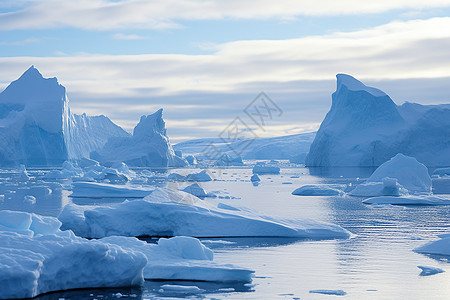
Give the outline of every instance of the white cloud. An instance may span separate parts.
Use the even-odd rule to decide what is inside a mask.
[[[84,55],[60,57],[0,57],[0,82],[5,83],[15,79],[33,63],[47,77],[57,76],[68,89],[69,97],[79,101],[74,105],[79,113],[89,100],[97,105],[86,110],[105,113],[116,118],[127,118],[136,121],[140,113],[151,113],[159,103],[167,108],[168,120],[180,130],[175,136],[193,135],[185,130],[201,130],[210,136],[210,129],[221,129],[244,108],[246,103],[262,90],[272,95],[277,94],[276,98],[286,112],[283,122],[272,125],[274,130],[287,133],[295,129],[288,124],[317,124],[326,112],[336,73],[348,73],[367,82],[407,79],[415,85],[404,85],[401,93],[395,92],[395,88],[386,84],[388,94],[400,95],[412,90],[407,96],[426,95],[430,98],[441,90],[448,91],[448,79],[450,75],[450,26],[450,17],[403,22],[395,22],[365,30],[284,40],[239,41],[218,45],[215,53],[207,55],[150,54],[146,55]],[[176,119],[185,122],[190,118],[204,119],[212,116],[223,117],[218,124],[207,123],[203,126],[173,123]],[[432,88],[420,85],[424,78],[430,78],[439,83]],[[223,95],[197,101],[187,96],[192,95]],[[142,107],[142,112],[122,108],[126,106]],[[317,105],[321,107],[314,119],[311,112]],[[445,92],[438,95],[445,101]]]
[[[104,0],[40,0],[42,1],[21,2],[17,5],[23,4],[22,9],[11,12],[0,14],[0,30],[70,27],[94,30],[104,30],[124,28],[146,28],[155,29],[179,27],[176,21],[183,20],[253,19],[262,19],[277,18],[283,22],[293,19],[297,16],[308,15],[318,16],[329,15],[367,14],[380,13],[398,9],[417,10],[432,8],[450,7],[450,0],[383,0],[373,1],[349,0],[322,0],[318,1],[304,0],[243,0],[211,0],[207,1],[199,0],[166,0],[162,1],[128,0],[111,2]]]
[[[113,38],[119,40],[140,40],[147,39],[143,36],[134,34],[126,34],[118,33],[113,35]]]

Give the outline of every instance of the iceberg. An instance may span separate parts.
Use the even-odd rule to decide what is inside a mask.
[[[254,166],[252,170],[253,174],[260,174],[258,175],[265,174],[279,174],[280,172],[280,168],[277,166],[271,165],[264,162],[257,162],[255,166]]]
[[[66,205],[58,218],[63,224],[61,228],[65,230],[73,230],[77,235],[90,238],[100,238],[113,235],[130,236],[181,236],[204,237],[254,237],[258,236],[273,237],[311,238],[316,239],[346,238],[351,235],[348,231],[337,225],[305,219],[297,220],[284,220],[271,218],[247,211],[233,211],[216,207],[190,194],[180,191],[161,188],[157,188],[150,195],[141,200],[126,201],[122,203],[101,207],[85,207],[72,204]]]
[[[176,156],[166,133],[165,123],[162,117],[163,110],[161,109],[151,115],[142,116],[139,122],[134,129],[132,136],[110,138],[105,145],[99,150],[91,153],[91,158],[105,164],[110,164],[123,162],[130,166],[141,167],[180,167],[188,165],[185,159]]]
[[[359,185],[349,193],[353,196],[398,196],[408,194],[431,194],[432,181],[426,166],[418,162],[415,158],[406,156],[400,153],[399,153],[376,169],[374,173],[363,183]]]
[[[398,153],[414,157],[429,167],[450,166],[450,148],[443,136],[450,136],[450,108],[445,105],[433,105],[427,106],[410,103],[397,106],[388,95],[380,90],[365,85],[351,76],[343,74],[337,74],[337,88],[332,97],[332,104],[316,135],[306,159],[306,165],[312,167],[322,167],[379,166]]]
[[[184,192],[188,193],[200,198],[202,197],[206,197],[207,195],[207,194],[203,188],[197,183],[193,183],[195,184],[190,185],[183,189]]]
[[[126,237],[113,236],[100,239],[100,241],[141,252],[147,257],[148,262],[143,271],[143,275],[145,279],[160,280],[186,280],[224,282],[251,282],[254,271],[234,266],[229,264],[225,265],[214,262],[214,255],[212,251],[195,238],[183,236],[174,237],[169,239],[164,238],[160,238],[157,244],[151,244],[134,238]]]
[[[65,87],[58,83],[57,78],[44,78],[35,67],[31,66],[20,78],[10,84],[0,95],[0,166],[15,166],[22,164],[29,166],[59,166],[68,159],[76,159],[89,156],[89,152],[99,150],[110,137],[124,137],[130,135],[105,116],[96,116],[78,115],[71,113]]]

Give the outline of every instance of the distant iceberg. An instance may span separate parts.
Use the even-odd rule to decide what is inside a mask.
[[[367,86],[349,75],[337,74],[337,88],[332,97],[332,106],[322,123],[312,144],[306,160],[306,166],[338,167],[359,166],[378,166],[385,162],[398,153],[412,156],[429,167],[450,166],[450,148],[446,137],[450,137],[450,105],[423,105],[408,103],[397,106],[388,95],[378,89]]]
[[[188,164],[186,160],[177,156],[169,142],[166,132],[165,123],[162,117],[163,110],[161,109],[151,115],[142,116],[139,122],[134,129],[133,136],[111,138],[101,149],[96,152],[91,153],[91,158],[99,161],[105,164],[109,164],[123,162],[130,166],[161,167],[182,167]]]

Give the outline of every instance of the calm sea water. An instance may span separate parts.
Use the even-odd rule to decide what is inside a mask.
[[[308,197],[291,195],[293,190],[305,184],[336,184],[341,185],[356,184],[371,174],[372,169],[319,169],[310,171],[304,168],[283,168],[280,175],[263,175],[260,186],[253,186],[249,181],[251,169],[212,170],[218,180],[201,184],[206,191],[219,191],[233,199],[206,199],[215,203],[221,202],[237,206],[244,206],[271,216],[287,218],[309,218],[338,224],[356,234],[352,239],[318,241],[275,238],[203,239],[204,244],[214,250],[216,262],[237,264],[255,270],[255,277],[251,285],[190,282],[147,281],[143,289],[106,289],[72,291],[45,295],[37,299],[112,299],[116,293],[121,293],[123,298],[134,299],[175,298],[262,299],[325,299],[338,297],[348,299],[450,299],[450,263],[445,257],[430,257],[411,251],[416,247],[435,239],[437,235],[448,231],[450,224],[450,206],[369,206],[361,203],[362,198],[348,197]],[[57,215],[60,209],[71,200],[67,196],[68,192],[64,192],[49,203],[40,204],[28,209],[45,215]],[[195,285],[206,291],[196,295],[158,292],[163,284]],[[420,276],[418,265],[440,267],[448,272],[429,276]],[[312,294],[308,291],[317,289],[343,290],[348,294],[343,296]],[[78,199],[79,204],[95,203],[101,205],[110,203],[109,199]],[[439,182],[439,191],[448,192],[448,183]],[[3,203],[0,209],[14,208]],[[181,174],[190,170],[175,170]]]

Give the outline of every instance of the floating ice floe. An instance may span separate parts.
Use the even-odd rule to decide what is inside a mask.
[[[248,269],[237,267],[229,264],[225,265],[217,263],[213,261],[213,252],[201,243],[198,239],[190,237],[182,236],[174,237],[169,239],[163,238],[159,239],[158,244],[151,244],[134,238],[113,236],[107,237],[99,240],[106,243],[113,244],[138,251],[146,255],[148,262],[144,269],[143,275],[145,279],[183,280],[200,281],[229,282],[250,282],[254,272]]]
[[[129,201],[105,207],[86,207],[70,204],[66,206],[59,217],[63,229],[70,229],[80,236],[94,238],[116,235],[129,236],[174,236],[215,237],[252,237],[256,236],[310,238],[316,239],[345,238],[351,236],[348,231],[337,225],[305,219],[293,220],[283,220],[260,215],[247,211],[234,211],[218,208],[190,194],[181,191],[158,188],[142,200]]]
[[[252,174],[279,174],[280,172],[280,168],[277,166],[267,164],[264,162],[258,162],[253,168],[252,172],[254,173]]]
[[[435,267],[421,266],[416,266],[423,271],[418,275],[423,276],[427,276],[434,275],[436,274],[446,272],[443,269]]]
[[[22,212],[0,211],[0,299],[21,298],[30,298],[45,293],[53,291],[83,288],[94,288],[128,286],[140,286],[143,282],[142,272],[147,262],[145,255],[139,252],[94,240],[87,240],[76,236],[70,231],[63,232],[59,230],[60,223],[56,218],[40,216]]]
[[[413,250],[416,252],[426,254],[437,255],[450,256],[450,234],[444,234],[439,236],[440,238],[439,240],[433,241],[426,244],[415,249]]]
[[[203,188],[197,183],[193,183],[195,184],[190,185],[183,189],[184,192],[191,194],[197,197],[206,197],[207,195],[207,194]]]
[[[431,193],[432,180],[428,173],[428,169],[422,164],[418,162],[415,158],[406,156],[400,153],[378,167],[375,171],[367,180],[367,181],[359,185],[348,194],[354,196],[397,196],[404,195],[409,193],[413,194],[422,193]]]
[[[344,193],[343,191],[335,188],[324,185],[305,185],[299,188],[298,188],[292,192],[293,195],[308,196],[328,196],[343,195]]]
[[[386,196],[374,197],[363,200],[363,203],[368,204],[381,204],[404,205],[450,205],[450,198],[444,198],[443,196],[423,195],[407,195],[399,197],[390,196]]]
[[[313,293],[329,295],[334,295],[343,296],[347,294],[345,291],[341,290],[331,290],[323,289],[320,289],[316,290],[310,290],[309,293]]]
[[[150,244],[132,237],[113,236],[97,240],[88,240],[74,235],[72,231],[61,231],[59,219],[22,212],[8,211],[0,211],[0,299],[29,298],[48,292],[71,289],[138,286],[142,285],[144,279],[217,281],[222,282],[251,282],[253,271],[228,264],[219,264],[213,261],[213,252],[198,240],[190,237],[177,237],[169,239],[160,239],[157,244]]]
[[[89,182],[73,182],[73,192],[69,197],[96,198],[142,198],[150,194],[155,188],[149,187],[135,186],[130,184],[122,185],[114,185],[105,183]]]

